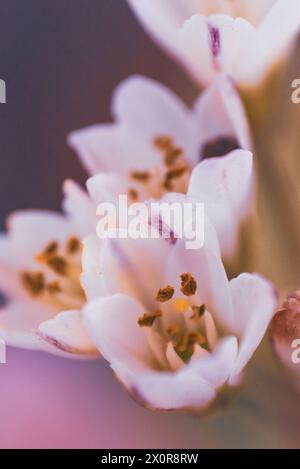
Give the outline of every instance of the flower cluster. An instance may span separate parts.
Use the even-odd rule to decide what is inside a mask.
[[[300,5],[298,0],[231,1],[165,0],[128,0],[132,7],[150,33],[187,68],[199,82],[207,86],[190,109],[172,92],[161,84],[141,76],[130,77],[118,86],[112,98],[113,123],[96,125],[69,133],[68,141],[89,174],[85,190],[72,181],[66,181],[61,214],[37,210],[19,211],[9,216],[6,233],[0,236],[0,288],[6,300],[0,311],[0,335],[8,344],[25,348],[44,350],[67,357],[104,357],[125,387],[136,400],[149,408],[163,410],[207,408],[227,387],[234,388],[241,383],[245,367],[262,340],[276,310],[277,293],[273,284],[259,273],[242,273],[232,275],[231,262],[237,256],[242,230],[249,221],[255,208],[257,184],[253,160],[254,147],[245,110],[235,84],[258,84],[274,64],[284,58],[300,25]],[[191,200],[205,205],[204,245],[195,250],[187,250],[183,239],[162,236],[162,228],[169,222],[159,218],[156,239],[100,238],[96,232],[98,206],[103,202],[117,203],[121,194],[127,194],[130,203],[158,201],[184,203]],[[276,350],[285,357],[288,340],[299,330],[299,291],[287,300],[273,321],[271,331]]]

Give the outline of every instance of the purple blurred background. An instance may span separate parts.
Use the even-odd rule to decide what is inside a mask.
[[[18,208],[60,208],[62,181],[68,177],[84,183],[85,175],[73,152],[66,146],[65,136],[70,131],[93,123],[110,120],[110,98],[115,85],[131,74],[143,74],[159,80],[171,87],[189,103],[197,91],[184,75],[151,41],[139,26],[124,0],[0,0],[0,77],[7,83],[7,105],[0,105],[0,182],[1,192],[0,203],[2,229],[7,214]],[[41,353],[10,349],[7,353],[7,365],[0,365],[0,448],[140,448],[294,447],[298,445],[299,412],[284,418],[279,411],[270,434],[269,428],[274,416],[268,406],[268,395],[263,403],[256,404],[242,393],[237,402],[229,411],[211,418],[190,416],[182,414],[156,414],[141,408],[133,402],[113,376],[105,361],[84,362],[70,361]],[[285,396],[287,402],[294,397],[293,392]],[[277,419],[284,423],[277,426]]]

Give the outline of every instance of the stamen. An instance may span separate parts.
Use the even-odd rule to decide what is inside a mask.
[[[176,162],[179,157],[183,155],[183,151],[181,148],[177,147],[173,147],[169,149],[168,149],[165,154],[164,161],[166,166],[171,166]]]
[[[164,187],[168,190],[171,190],[173,186],[173,180],[182,177],[188,170],[189,169],[188,166],[184,166],[177,168],[168,170],[165,176],[164,183],[163,182]]]
[[[43,292],[45,288],[45,278],[43,273],[41,272],[24,272],[22,273],[21,274],[21,281],[23,285],[23,286],[31,295],[36,296],[37,296]]]
[[[62,291],[61,287],[58,281],[53,281],[49,283],[48,282],[47,286],[46,286],[49,293],[52,294],[58,293]]]
[[[151,177],[151,173],[148,171],[132,171],[130,175],[132,179],[133,179],[139,182],[144,182],[142,183],[148,182]]]
[[[159,310],[155,311],[157,312],[151,313],[144,313],[144,315],[139,318],[138,319],[138,325],[141,327],[151,327],[156,319],[162,316],[162,312]]]
[[[197,289],[197,283],[193,276],[189,273],[184,273],[180,275],[181,281],[181,292],[186,296],[191,296],[195,294]]]
[[[156,137],[153,142],[154,144],[159,150],[164,151],[172,146],[173,142],[173,141],[172,137],[168,136],[161,135],[157,137]]]
[[[200,305],[202,306],[193,305],[191,308],[193,312],[192,317],[191,315],[190,319],[200,319],[205,313],[206,308],[205,304]]]
[[[60,275],[64,276],[67,274],[68,264],[66,260],[63,257],[59,256],[53,256],[47,260],[47,265],[56,273]]]
[[[156,297],[156,301],[160,302],[161,303],[167,302],[169,300],[173,297],[175,291],[173,287],[169,285],[166,286],[166,287],[159,289],[159,290]]]
[[[77,237],[73,236],[68,239],[66,245],[66,249],[68,254],[73,254],[77,253],[80,249],[81,245],[81,242]]]
[[[44,250],[43,253],[46,256],[51,255],[57,252],[59,246],[58,242],[54,241],[50,243],[49,243]]]
[[[128,195],[134,202],[138,200],[139,200],[139,195],[137,190],[133,188],[129,188],[128,191]]]

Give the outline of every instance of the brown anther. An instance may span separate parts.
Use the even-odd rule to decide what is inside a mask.
[[[149,313],[145,313],[139,318],[138,319],[138,325],[141,327],[151,327],[156,319],[162,316],[162,312],[159,310],[155,311],[157,312]]]
[[[56,253],[58,249],[59,245],[57,241],[52,241],[54,242],[49,243],[44,250],[43,253],[46,256],[52,255]]]
[[[205,143],[201,151],[200,159],[207,159],[209,158],[223,156],[236,149],[241,148],[236,138],[232,136],[220,136],[216,138]]]
[[[133,201],[137,201],[139,199],[139,195],[137,190],[133,188],[129,188],[128,191],[128,195]]]
[[[163,186],[168,190],[172,190],[173,184],[174,179],[177,179],[181,177],[189,170],[188,166],[182,166],[180,167],[168,170],[165,176]]]
[[[205,304],[200,305],[202,306],[193,305],[191,308],[193,312],[192,317],[191,315],[190,319],[200,319],[204,314],[206,309]]]
[[[59,282],[54,280],[55,281],[49,282],[46,286],[46,287],[49,293],[52,294],[58,293],[62,291],[60,286]]]
[[[167,302],[169,300],[173,297],[175,291],[173,287],[169,285],[166,286],[166,287],[159,289],[155,300],[161,303]]]
[[[143,183],[148,182],[151,177],[151,173],[148,171],[132,171],[130,175],[132,179],[133,179],[139,182]]]
[[[167,166],[171,166],[177,161],[179,157],[183,155],[183,151],[181,148],[177,147],[172,147],[166,151],[164,158],[165,165]]]
[[[73,254],[77,253],[80,249],[81,247],[81,242],[77,237],[73,236],[67,240],[66,246],[66,250],[68,254]]]
[[[22,273],[21,274],[21,281],[24,288],[33,296],[37,296],[43,292],[45,288],[45,278],[43,273],[41,272],[24,272]]]
[[[197,283],[193,276],[189,273],[188,272],[180,275],[181,281],[181,292],[186,296],[191,296],[195,294],[197,289]]]
[[[173,141],[172,137],[168,136],[160,135],[161,136],[157,136],[153,141],[154,146],[163,151],[171,147],[173,142]]]
[[[67,262],[63,257],[59,256],[53,256],[47,260],[47,265],[56,273],[63,276],[66,275],[68,267],[68,263]]]

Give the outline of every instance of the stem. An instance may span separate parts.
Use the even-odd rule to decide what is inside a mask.
[[[254,264],[256,270],[271,279],[280,290],[284,294],[297,289],[300,285],[300,125],[300,107],[292,103],[291,98],[292,89],[290,84],[297,76],[298,63],[293,60],[285,67],[277,67],[259,89],[245,90],[241,92],[245,103],[253,133],[255,145],[255,157],[257,177],[257,206],[255,226],[255,230],[252,234],[254,247]]]

